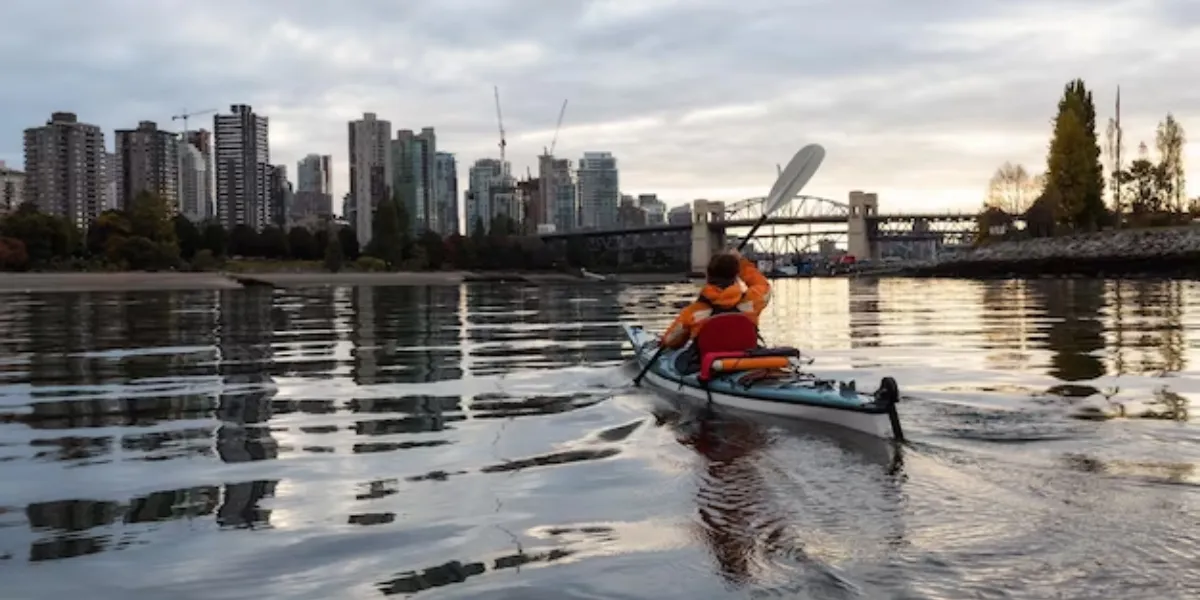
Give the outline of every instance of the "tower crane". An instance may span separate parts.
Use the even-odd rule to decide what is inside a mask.
[[[505,175],[507,175],[506,154],[506,145],[505,132],[503,124],[500,99],[498,90],[498,86],[494,86],[494,91],[496,108],[500,138],[499,144],[501,165]]]
[[[183,127],[185,135],[189,131],[188,120],[190,117],[213,113],[217,112],[218,109],[211,109],[189,112],[184,108],[184,113],[172,116],[172,121],[181,120],[183,121]]]
[[[564,99],[557,121],[552,141],[547,154],[552,156],[554,152],[556,145],[558,134],[561,127],[568,101],[567,99]]]

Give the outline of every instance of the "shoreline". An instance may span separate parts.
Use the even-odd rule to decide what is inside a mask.
[[[422,272],[273,272],[251,273],[207,272],[129,272],[66,272],[0,273],[0,293],[184,291],[236,290],[250,287],[299,288],[338,286],[431,286],[479,283],[501,283],[531,285],[560,285],[649,284],[687,281],[683,274],[621,274],[603,282],[563,273],[509,271],[501,272],[434,271]]]

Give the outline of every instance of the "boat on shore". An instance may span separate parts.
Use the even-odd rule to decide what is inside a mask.
[[[900,397],[898,387],[892,378],[884,377],[875,393],[858,392],[855,383],[822,379],[794,368],[778,371],[770,378],[747,377],[752,371],[736,371],[718,374],[704,384],[697,374],[682,373],[674,367],[679,350],[669,350],[662,353],[645,373],[644,380],[663,390],[680,394],[696,400],[748,411],[818,422],[864,433],[884,439],[903,441],[904,437],[897,408]],[[637,364],[644,369],[658,350],[657,337],[638,325],[622,324],[623,329],[633,348]]]

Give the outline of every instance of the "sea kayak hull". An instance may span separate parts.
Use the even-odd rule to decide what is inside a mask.
[[[746,386],[738,383],[740,372],[715,378],[706,386],[702,385],[694,374],[682,374],[674,368],[677,351],[668,350],[661,355],[642,379],[656,387],[697,400],[748,411],[816,422],[864,433],[884,439],[904,440],[896,405],[900,394],[888,377],[875,394],[858,393],[852,384],[822,380],[811,375],[796,374],[785,379]],[[639,368],[644,368],[657,350],[656,337],[638,325],[622,325],[633,348]]]

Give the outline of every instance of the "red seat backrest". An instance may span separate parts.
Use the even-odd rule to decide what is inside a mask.
[[[701,355],[714,352],[741,352],[757,347],[758,341],[758,332],[755,324],[748,316],[737,313],[727,313],[710,316],[703,324],[696,338],[696,345]]]

